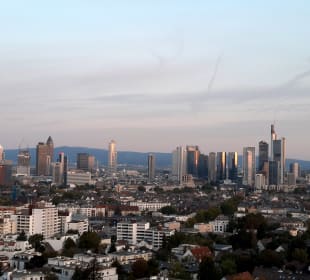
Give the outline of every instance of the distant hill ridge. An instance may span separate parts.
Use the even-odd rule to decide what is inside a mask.
[[[78,153],[87,153],[94,156],[98,160],[101,165],[107,165],[108,155],[108,150],[95,148],[81,147],[74,147],[62,146],[60,147],[55,147],[54,151],[55,161],[59,152],[64,152],[68,157],[70,165],[76,163],[76,158]],[[124,151],[118,151],[118,164],[136,165],[147,166],[147,158],[149,153],[138,152]],[[155,155],[156,161],[156,166],[163,168],[171,166],[172,159],[172,155],[169,153],[165,153],[151,152]],[[5,151],[5,155],[6,159],[11,160],[15,163],[17,162],[18,149],[10,149]],[[36,148],[29,148],[31,156],[31,165],[35,166],[36,152]]]
[[[64,152],[68,157],[71,164],[76,163],[76,157],[77,153],[88,153],[91,155],[95,156],[96,160],[98,160],[100,164],[107,165],[108,154],[107,150],[103,149],[84,147],[74,147],[62,146],[55,148],[55,159],[60,152]],[[137,165],[143,166],[147,166],[147,157],[149,153],[128,151],[118,151],[118,164]],[[165,153],[151,152],[155,155],[156,161],[156,166],[162,168],[167,168],[171,167],[172,163],[172,153]],[[310,170],[310,161],[295,159],[287,159],[287,169],[291,163],[298,162],[303,170]],[[10,149],[5,151],[5,155],[6,159],[11,160],[16,163],[17,159],[18,149]],[[31,163],[34,167],[35,163],[36,148],[29,148],[31,156]],[[242,162],[242,157],[240,154],[238,158],[239,162],[240,166]]]

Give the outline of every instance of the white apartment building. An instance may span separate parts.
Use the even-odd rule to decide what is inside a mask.
[[[67,172],[67,183],[69,184],[82,185],[91,184],[92,182],[91,177],[91,173],[89,172],[83,172],[79,170],[80,171],[72,171],[72,170]]]
[[[143,240],[144,238],[144,231],[150,228],[150,224],[148,223],[129,223],[123,222],[117,224],[117,240],[125,240],[134,245]]]
[[[0,235],[13,234],[17,233],[17,223],[16,216],[14,215],[4,215],[3,218],[0,218]]]
[[[58,233],[59,233],[60,227],[60,222],[58,216],[58,209],[51,203],[43,202],[39,202],[36,207],[32,209],[33,223],[33,233],[31,234],[42,234],[44,238],[48,238],[53,236]]]
[[[162,247],[163,239],[170,236],[174,235],[175,231],[176,230],[163,229],[165,230],[149,229],[145,231],[144,240],[150,244],[152,245],[153,249],[157,250],[158,249]]]
[[[162,245],[164,237],[168,237],[173,235],[175,231],[167,229],[159,230],[151,228],[149,223],[117,223],[117,240],[125,240],[130,244],[135,245],[141,241],[145,241],[151,245],[155,249],[159,249]]]
[[[170,202],[143,202],[131,201],[130,204],[130,206],[136,206],[138,207],[140,211],[148,211],[153,212],[157,211],[162,208],[168,206],[172,205],[171,204]]]
[[[66,225],[65,232],[67,232],[69,230],[76,230],[81,236],[84,232],[88,231],[89,223],[87,217],[86,219],[78,220],[73,220],[67,223]]]
[[[17,225],[17,232],[19,233],[23,231],[27,234],[31,235],[36,234],[42,234],[45,239],[51,237],[60,231],[60,221],[58,217],[58,210],[52,203],[44,202],[38,202],[32,209],[26,208],[19,210],[16,215]]]

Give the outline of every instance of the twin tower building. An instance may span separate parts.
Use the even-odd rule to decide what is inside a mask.
[[[254,186],[256,180],[259,179],[262,185],[280,185],[285,183],[285,176],[286,172],[285,168],[286,160],[286,142],[285,138],[278,139],[275,130],[274,125],[271,126],[270,156],[269,153],[269,144],[264,141],[259,141],[259,146],[258,159],[256,156],[255,147],[243,147],[242,168],[238,165],[238,156],[237,152],[210,152],[207,156],[201,153],[198,146],[177,147],[172,154],[172,173],[180,184],[184,183],[189,174],[196,178],[207,178],[209,182],[219,182],[227,180],[245,185]]]

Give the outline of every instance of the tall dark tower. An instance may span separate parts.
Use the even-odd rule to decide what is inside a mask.
[[[263,171],[264,163],[267,162],[268,162],[269,158],[268,154],[269,150],[269,146],[267,142],[263,141],[260,141],[259,144],[259,158],[258,171]]]
[[[226,163],[227,165],[226,158],[226,152],[218,152],[217,155],[216,159],[217,161],[217,180],[220,181],[226,180],[227,176],[226,171]]]
[[[234,182],[236,182],[238,177],[238,153],[236,152],[229,152],[228,155],[227,163],[228,171],[228,178]]]
[[[148,156],[148,178],[149,182],[153,181],[155,177],[155,155],[151,154],[150,154]]]
[[[187,153],[187,173],[192,175],[196,177],[198,177],[198,169],[200,152],[198,146],[188,146],[186,147]]]

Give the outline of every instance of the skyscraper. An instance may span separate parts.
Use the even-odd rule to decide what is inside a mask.
[[[198,146],[188,146],[186,147],[187,155],[187,173],[192,175],[196,177],[198,177],[198,169],[200,152]]]
[[[273,141],[273,160],[279,162],[280,164],[280,184],[283,184],[284,182],[285,171],[286,157],[286,140],[285,138],[281,138]]]
[[[30,175],[30,160],[31,158],[30,153],[28,149],[20,149],[18,154],[17,163],[17,174],[22,174],[28,176]]]
[[[4,151],[3,146],[0,145],[0,163],[3,159],[4,161]]]
[[[226,152],[218,152],[217,155],[216,160],[217,158],[217,180],[222,181],[226,179],[227,179],[227,174],[226,163],[227,165],[226,158]]]
[[[77,156],[77,169],[83,170],[86,171],[88,170],[88,162],[89,154],[87,153],[78,153]]]
[[[280,166],[280,162],[278,161],[269,161],[269,185],[279,185],[280,183],[280,173],[281,171]]]
[[[244,147],[243,150],[243,184],[246,185],[253,186],[255,181],[256,168],[255,163],[255,147]]]
[[[268,154],[269,150],[269,146],[267,142],[263,141],[260,141],[259,144],[259,156],[258,171],[263,171],[264,163],[267,162],[268,162],[269,158]]]
[[[199,155],[198,170],[198,177],[201,178],[207,178],[208,176],[208,156],[203,154],[201,154]]]
[[[272,141],[277,140],[277,136],[275,131],[274,124],[271,124],[271,136],[270,149],[270,153],[271,159],[269,160],[274,160],[273,155],[274,157],[274,142]]]
[[[109,142],[108,157],[108,170],[110,174],[116,173],[117,171],[117,159],[116,142],[113,140],[111,140],[110,144]]]
[[[301,173],[300,175],[300,167],[299,163],[295,162],[293,163],[291,163],[290,166],[290,172],[294,174],[295,179],[298,179],[296,178],[300,177]]]
[[[209,153],[208,162],[208,181],[210,182],[214,182],[216,181],[217,173],[216,167],[217,169],[216,153],[212,152]]]
[[[50,168],[52,160],[53,160],[54,146],[51,136],[50,135],[46,143],[40,142],[38,144],[36,148],[36,173],[38,176],[42,175],[47,176],[51,174],[51,168]]]
[[[151,154],[150,154],[148,156],[148,178],[149,182],[153,181],[155,177],[155,155]]]
[[[236,152],[229,152],[228,155],[227,163],[228,169],[228,179],[232,180],[234,183],[237,179],[238,175],[238,153]]]
[[[182,184],[183,180],[183,176],[187,174],[187,154],[186,149],[182,148],[184,147],[179,146],[173,151],[172,158],[173,163],[172,166],[172,175],[177,177],[177,182],[178,180],[179,184]]]

